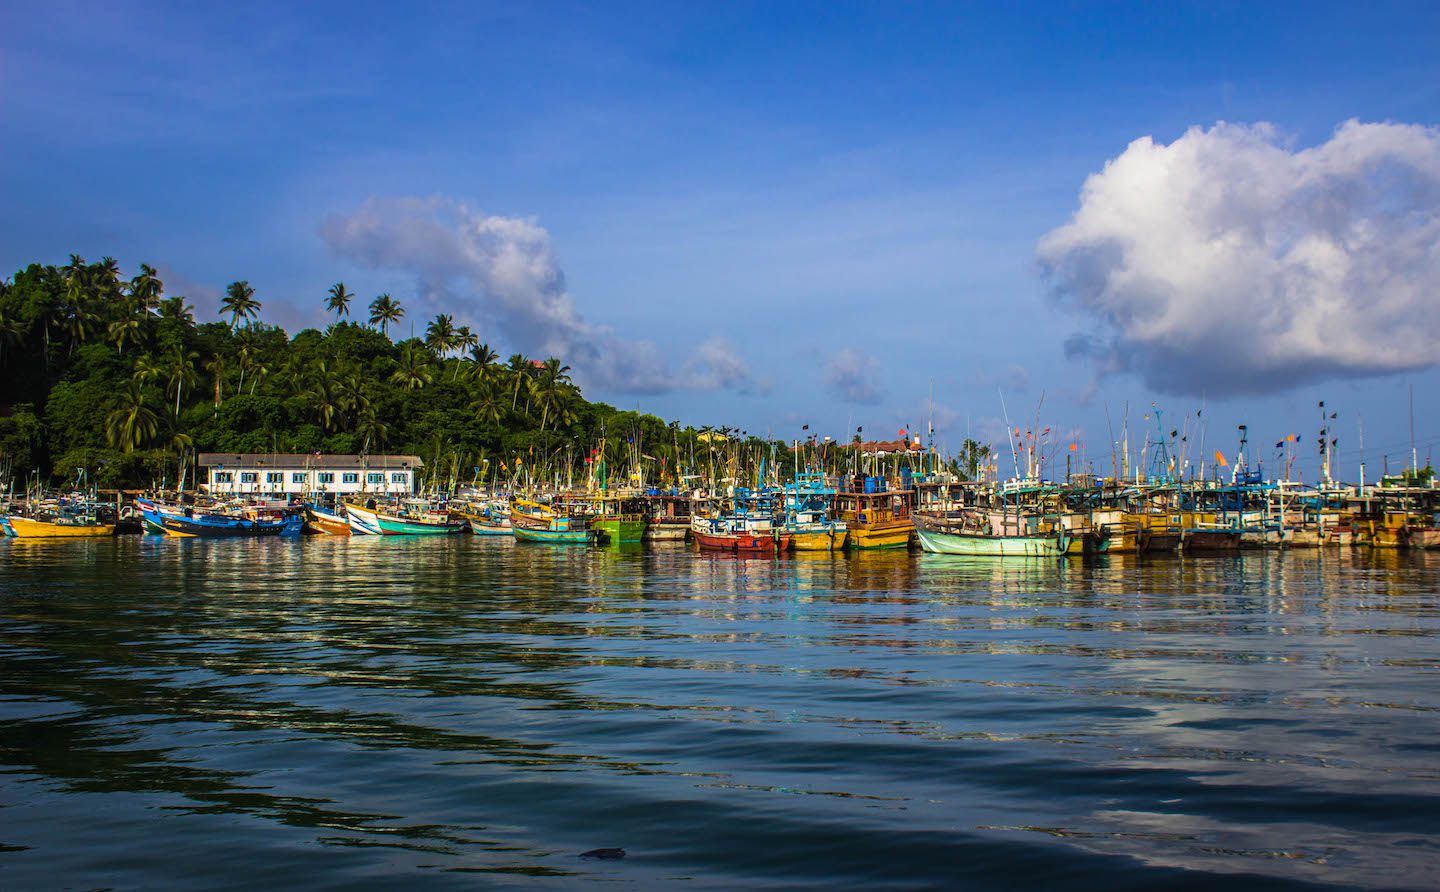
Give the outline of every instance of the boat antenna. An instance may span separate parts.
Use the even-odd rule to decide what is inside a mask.
[[[1016,452],[1015,443],[1012,434],[1012,428],[1007,409],[1003,396],[1003,389],[997,386],[997,390],[1002,407],[1002,414],[1004,418],[1006,427],[1007,437],[1012,455],[1012,463],[1015,475],[1018,479],[1019,474],[1018,467],[1018,456]]]

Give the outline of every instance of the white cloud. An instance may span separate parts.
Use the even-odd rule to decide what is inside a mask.
[[[703,343],[682,372],[673,372],[652,341],[627,339],[585,319],[570,294],[548,232],[534,220],[483,214],[456,200],[439,197],[369,198],[354,213],[330,215],[320,228],[320,234],[334,252],[372,269],[408,272],[417,277],[419,299],[432,310],[454,312],[457,304],[472,303],[482,330],[492,324],[512,347],[533,356],[558,356],[574,367],[578,381],[624,393],[659,393],[679,389],[733,389],[751,393],[758,385],[729,345],[717,339]]]
[[[857,349],[846,348],[831,356],[822,370],[822,381],[831,392],[845,402],[863,405],[876,405],[882,400],[882,394],[873,379],[879,367],[875,358]]]
[[[1073,220],[1044,236],[1038,247],[1039,261],[1060,296],[1091,317],[1099,330],[1067,340],[1067,354],[1095,359],[1104,372],[1135,371],[1155,390],[1176,393],[1232,394],[1270,392],[1333,377],[1375,375],[1425,368],[1440,359],[1440,130],[1420,126],[1346,122],[1322,145],[1294,152],[1283,145],[1270,125],[1193,128],[1168,146],[1140,138],[1085,182]]]

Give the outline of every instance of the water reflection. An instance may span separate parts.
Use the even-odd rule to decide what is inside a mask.
[[[376,884],[476,871],[658,883],[826,885],[839,872],[863,881],[955,886],[957,862],[973,884],[1163,885],[1233,872],[1257,880],[1418,886],[1440,863],[1434,836],[1440,809],[1431,730],[1436,711],[1437,568],[1426,556],[1256,552],[1216,558],[1010,561],[887,552],[746,559],[684,549],[570,549],[487,541],[372,538],[234,542],[132,539],[90,542],[14,542],[0,547],[0,720],[0,754],[12,812],[0,837],[0,869],[24,886],[57,869],[88,884],[157,885],[246,854],[291,880],[317,869]],[[632,857],[612,864],[576,860],[578,851],[624,845]]]

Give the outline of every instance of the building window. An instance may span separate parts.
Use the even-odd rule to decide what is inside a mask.
[[[240,476],[241,483],[254,483],[257,479],[257,472],[242,472]]]
[[[272,484],[278,484],[283,482],[283,473],[279,472],[266,472],[266,482]]]
[[[367,474],[367,483],[378,484],[385,482],[383,473],[376,473],[372,472],[372,473]]]
[[[402,484],[407,482],[406,474],[402,472],[391,473],[391,483]]]
[[[351,472],[343,474],[343,483],[357,483],[359,479],[358,473]]]
[[[233,479],[233,476],[231,472],[215,472],[215,482],[220,483],[231,483]]]
[[[291,483],[302,484],[306,482],[307,476],[306,472],[292,472]]]
[[[332,472],[317,472],[317,479],[318,483],[325,484],[333,483],[334,475]]]

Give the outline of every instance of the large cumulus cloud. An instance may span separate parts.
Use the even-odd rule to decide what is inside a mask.
[[[1275,391],[1328,378],[1383,374],[1423,368],[1440,361],[1440,130],[1421,126],[1349,122],[1323,144],[1297,151],[1289,149],[1269,125],[1193,128],[1168,146],[1140,138],[1083,184],[1079,208],[1070,222],[1046,235],[1039,244],[1038,259],[1060,297],[1089,316],[1094,327],[1069,339],[1066,352],[1095,358],[1106,371],[1133,370],[1154,390],[1176,393],[1242,394]]]
[[[409,273],[417,278],[418,298],[433,311],[454,312],[468,304],[476,311],[482,331],[495,330],[509,347],[535,357],[556,356],[573,366],[578,381],[625,393],[657,393],[678,389],[729,389],[746,392],[761,388],[728,342],[715,338],[700,345],[680,370],[672,370],[652,341],[622,338],[607,327],[585,320],[569,292],[548,232],[534,220],[485,214],[446,197],[371,197],[352,213],[331,215],[320,227],[320,235],[333,251],[368,268]]]

